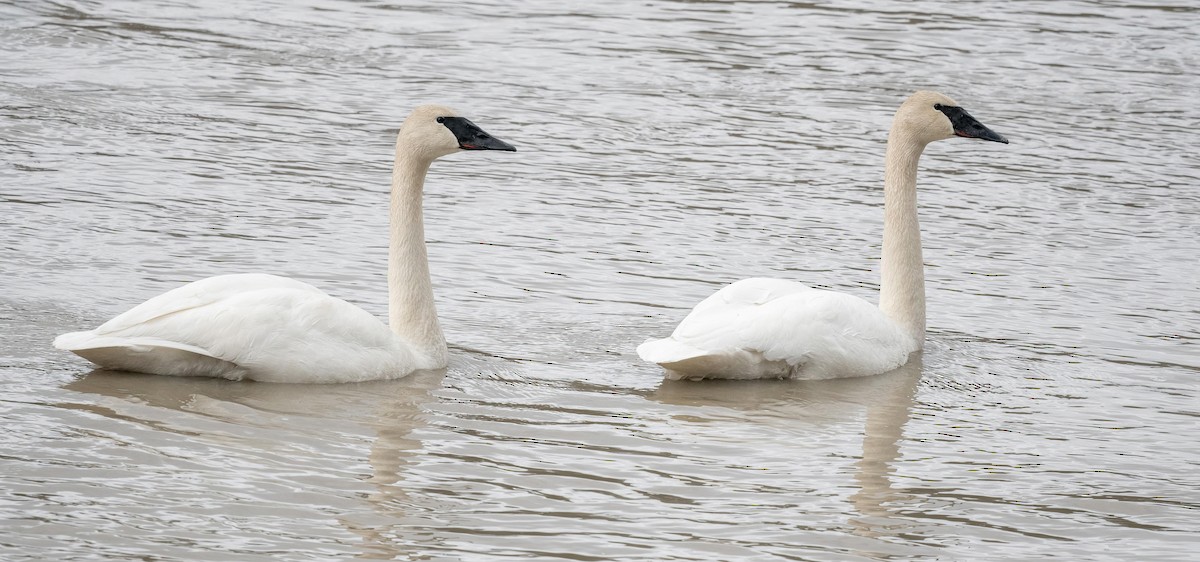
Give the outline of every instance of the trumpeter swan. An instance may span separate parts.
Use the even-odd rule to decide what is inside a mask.
[[[926,326],[924,282],[916,199],[917,160],[928,143],[956,136],[1008,143],[1006,139],[978,122],[949,97],[935,92],[918,91],[907,99],[896,112],[887,142],[884,190],[885,207],[879,307],[849,294],[811,288],[795,281],[761,278],[745,279],[725,287],[697,305],[668,338],[647,341],[636,348],[641,359],[662,365],[669,379],[729,378],[734,379],[785,378],[819,379],[872,375],[889,371],[906,363],[911,353],[922,349]]]
[[[222,377],[227,379],[299,383],[338,383],[402,377],[416,370],[443,368],[447,362],[447,348],[435,308],[424,237],[422,199],[425,175],[434,159],[462,150],[516,150],[444,106],[427,105],[417,107],[401,125],[396,144],[390,203],[390,240],[388,269],[389,327],[371,314],[300,281],[266,274],[223,275],[200,280],[158,295],[90,331],[63,334],[53,341],[57,348],[69,350],[106,369],[165,375]]]

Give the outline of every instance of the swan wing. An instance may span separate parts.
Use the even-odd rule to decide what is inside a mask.
[[[381,322],[368,312],[298,281],[273,276],[241,275],[206,279],[160,295],[92,331],[64,334],[55,340],[55,346],[72,351],[106,368],[172,375],[196,375],[278,382],[345,382],[396,377],[426,366]]]
[[[902,365],[913,348],[907,337],[875,306],[857,297],[837,292],[815,289],[793,281],[756,278],[737,282],[724,288],[696,306],[669,338],[645,343],[637,349],[642,358],[663,365],[671,378],[831,378],[877,374]]]
[[[54,340],[55,347],[71,351],[101,367],[116,370],[180,376],[204,376],[237,379],[243,378],[237,365],[214,356],[200,347],[154,337],[127,337],[98,335],[93,331],[62,334]]]
[[[174,314],[188,309],[201,307],[218,302],[235,295],[262,289],[283,288],[325,294],[314,286],[290,278],[266,274],[231,274],[211,277],[189,283],[156,296],[113,318],[95,329],[96,334],[117,333],[124,329],[145,323],[159,317]]]

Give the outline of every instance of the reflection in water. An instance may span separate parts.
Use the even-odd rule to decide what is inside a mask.
[[[887,518],[893,513],[886,505],[904,500],[904,496],[894,491],[891,478],[900,455],[900,444],[903,437],[903,430],[910,417],[916,391],[922,372],[922,355],[917,353],[908,364],[873,381],[878,383],[868,405],[863,438],[862,452],[854,478],[859,488],[850,498],[857,512],[864,517],[850,520],[857,532],[865,536],[878,536],[892,525]]]
[[[234,381],[201,377],[175,377],[108,371],[96,369],[62,387],[68,390],[112,397],[135,403],[200,414],[229,420],[250,416],[269,424],[285,428],[297,415],[307,418],[364,421],[383,419],[410,419],[412,411],[429,398],[427,393],[440,385],[444,371],[418,372],[404,379],[335,385],[279,384]],[[71,404],[59,404],[65,408],[78,408]],[[394,413],[397,408],[407,413],[399,415]]]
[[[886,374],[869,377],[812,381],[664,381],[652,397],[665,403],[695,406],[717,406],[754,410],[765,416],[784,416],[794,423],[811,423],[850,416],[847,405],[860,405],[866,408],[861,457],[857,462],[854,477],[859,489],[848,498],[861,517],[850,520],[857,534],[873,537],[883,534],[894,522],[887,519],[893,513],[886,505],[905,498],[892,489],[891,475],[899,458],[904,426],[908,422],[923,368],[922,355],[916,354],[906,365]]]
[[[194,377],[173,377],[95,370],[63,387],[68,390],[117,398],[103,405],[62,403],[57,406],[70,409],[83,409],[118,420],[131,421],[200,440],[223,441],[230,437],[219,430],[199,430],[202,424],[162,416],[159,408],[197,414],[256,429],[297,429],[304,433],[309,427],[335,426],[347,418],[374,430],[368,459],[372,474],[366,479],[375,489],[364,497],[369,505],[366,512],[352,510],[337,518],[344,528],[363,538],[362,559],[393,559],[402,552],[385,533],[392,525],[378,521],[393,521],[401,516],[406,492],[400,484],[407,459],[422,446],[410,434],[424,423],[424,405],[432,399],[430,391],[441,386],[445,370],[417,372],[400,380],[334,385],[273,384]],[[298,490],[309,487],[302,472],[297,474],[293,483]],[[144,411],[140,406],[154,407]]]

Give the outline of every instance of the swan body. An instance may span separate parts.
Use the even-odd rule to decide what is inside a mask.
[[[222,275],[193,282],[154,297],[90,331],[63,334],[53,341],[56,347],[74,352],[103,368],[162,375],[219,377],[234,380],[300,383],[339,383],[402,377],[416,370],[441,368],[447,364],[446,344],[436,317],[424,241],[421,205],[424,177],[432,159],[461,150],[516,150],[442,106],[421,106],[414,110],[398,134],[392,192],[389,264],[389,326],[364,310],[300,281],[267,274]]]
[[[910,336],[896,329],[879,308],[858,297],[834,291],[815,289],[794,281],[763,278],[751,278],[728,285],[696,306],[669,338],[645,342],[637,350],[643,359],[659,364],[667,370],[669,379],[690,378],[702,373],[708,377],[738,379],[783,378],[821,379],[876,374],[903,365],[914,345]]]
[[[885,176],[885,220],[880,303],[878,307],[856,296],[812,288],[794,281],[760,278],[742,280],[725,287],[696,306],[668,338],[646,341],[636,349],[642,359],[664,367],[667,379],[747,379],[778,378],[820,379],[865,376],[883,373],[904,365],[912,353],[922,349],[925,331],[925,303],[923,269],[916,209],[916,171],[919,158],[927,143],[957,136],[1007,143],[1006,139],[976,121],[949,98],[936,92],[920,91],[909,97],[896,113],[888,142]]]
[[[413,370],[440,368],[438,358],[405,345],[385,324],[366,311],[343,300],[329,296],[311,285],[287,278],[263,274],[233,274],[199,280],[161,294],[112,319],[91,331],[65,334],[55,340],[55,344],[109,369],[168,375],[218,377],[236,380],[249,379],[268,382],[349,382],[387,378]]]

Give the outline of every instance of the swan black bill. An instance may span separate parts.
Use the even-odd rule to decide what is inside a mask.
[[[975,138],[1007,144],[1010,143],[1006,138],[985,126],[960,107],[943,105],[934,106],[950,119],[956,136],[968,138]]]
[[[516,151],[515,147],[490,135],[466,118],[460,117],[442,117],[438,120],[455,135],[461,149],[466,150],[489,150]]]

